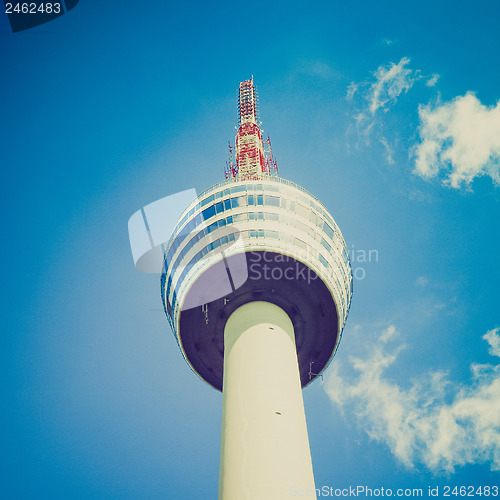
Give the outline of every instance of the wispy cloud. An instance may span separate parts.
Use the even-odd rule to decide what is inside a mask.
[[[403,93],[407,93],[416,81],[425,78],[420,74],[420,70],[414,70],[408,67],[410,63],[410,58],[404,57],[396,64],[392,62],[387,65],[380,65],[373,74],[373,78],[368,79],[359,83],[351,82],[348,87],[346,97],[347,101],[352,101],[357,93],[360,98],[360,112],[373,116],[380,110],[387,112],[391,106],[395,105],[399,96]],[[434,75],[437,80],[438,75]]]
[[[476,177],[488,175],[496,184],[500,184],[500,100],[495,107],[485,107],[473,93],[468,92],[465,96],[460,96],[449,102],[439,105],[428,104],[419,106],[420,127],[419,128],[420,142],[414,150],[416,159],[414,172],[423,178],[429,179],[437,176],[442,169],[445,173],[444,183],[454,188],[467,188]]]
[[[357,136],[356,143],[357,147],[361,141],[366,146],[371,144],[371,137],[374,132],[378,140],[383,146],[386,154],[386,161],[390,164],[394,164],[394,148],[382,132],[382,121],[381,116],[385,115],[397,102],[401,94],[406,94],[418,80],[426,79],[427,86],[433,86],[437,82],[438,74],[431,77],[423,76],[420,70],[410,68],[410,58],[404,57],[397,63],[391,62],[386,65],[379,66],[369,79],[359,82],[351,82],[347,88],[346,100],[354,103],[355,110],[352,115],[353,121],[347,132],[348,137],[354,128]]]
[[[351,101],[356,93],[357,93],[359,86],[359,85],[354,82],[351,82],[348,87],[347,91],[346,100]]]
[[[394,105],[402,92],[407,93],[414,83],[418,78],[419,70],[415,71],[407,67],[410,62],[409,58],[403,57],[397,64],[391,63],[387,66],[380,66],[374,74],[374,79],[366,96],[368,103],[368,109],[373,116],[378,109],[387,111],[390,106]]]
[[[452,383],[445,372],[431,372],[413,382],[409,389],[404,389],[385,376],[386,370],[396,363],[399,354],[405,347],[401,342],[397,329],[391,324],[368,350],[369,354],[366,358],[353,358],[349,361],[357,374],[355,378],[343,376],[338,362],[332,366],[333,370],[325,385],[326,391],[333,403],[345,411],[353,411],[362,427],[372,439],[386,444],[400,461],[409,468],[422,463],[432,470],[452,472],[455,467],[467,464],[490,462],[492,470],[500,470],[500,364],[471,364],[472,379],[470,385],[462,386]],[[500,357],[500,327],[486,333],[483,337],[490,346],[489,353]]]
[[[490,331],[485,334],[483,338],[490,344],[489,353],[494,356],[500,357],[500,327]]]
[[[381,136],[380,141],[384,147],[386,152],[386,160],[389,165],[391,165],[395,164],[394,158],[393,157],[393,153],[394,155],[393,149],[389,144],[388,140],[385,137]]]
[[[439,75],[438,74],[434,74],[426,80],[425,85],[429,87],[434,87],[439,79]]]

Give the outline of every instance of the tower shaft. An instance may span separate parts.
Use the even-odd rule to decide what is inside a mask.
[[[219,490],[219,500],[257,499],[261,500],[282,499],[307,491],[310,498],[315,498],[313,473],[297,359],[294,328],[289,316],[279,307],[268,302],[257,301],[245,304],[233,312],[226,323],[224,338],[223,410]]]

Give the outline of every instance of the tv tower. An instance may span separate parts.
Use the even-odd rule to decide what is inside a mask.
[[[238,99],[239,121],[234,148],[230,146],[230,156],[226,168],[226,179],[203,192],[184,210],[164,250],[164,266],[161,281],[161,292],[165,311],[182,354],[195,373],[208,384],[223,393],[219,488],[219,500],[252,499],[284,499],[300,491],[314,495],[314,481],[301,388],[309,384],[323,372],[335,354],[349,310],[352,293],[352,273],[344,239],[332,217],[319,200],[297,184],[278,177],[269,139],[263,140],[258,120],[258,97],[252,78],[239,84]]]

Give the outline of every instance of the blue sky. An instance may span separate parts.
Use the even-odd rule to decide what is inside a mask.
[[[80,2],[70,13],[44,25],[12,35],[5,13],[0,16],[0,128],[3,226],[2,327],[0,354],[2,398],[0,491],[5,498],[213,498],[217,496],[221,395],[201,382],[183,361],[162,310],[159,278],[135,270],[127,235],[127,220],[139,208],[162,197],[194,187],[198,192],[222,179],[228,140],[235,140],[237,83],[253,75],[259,90],[262,127],[270,136],[281,176],[300,184],[324,202],[341,228],[358,273],[351,310],[338,354],[323,378],[303,391],[317,487],[423,488],[425,497],[429,486],[492,486],[500,483],[500,324],[499,299],[500,211],[499,4],[493,1],[459,2],[253,2],[254,10],[244,3],[154,2]],[[373,250],[371,262],[362,261],[367,251]]]

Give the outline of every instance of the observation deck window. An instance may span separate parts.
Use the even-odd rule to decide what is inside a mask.
[[[181,227],[185,222],[190,215],[189,213],[186,213],[184,216],[177,225],[177,227]]]
[[[342,254],[343,259],[345,264],[346,264],[347,267],[349,260],[349,259],[348,255],[345,249],[343,249]]]
[[[326,234],[333,240],[334,232],[331,226],[325,221],[323,225],[323,229]]]
[[[248,219],[248,214],[246,213],[240,213],[242,214],[237,214],[233,215],[233,221],[236,222],[240,222],[247,221]]]
[[[204,219],[202,215],[201,214],[197,214],[195,218],[189,223],[190,228],[189,226],[188,232],[192,231],[193,229],[202,223]]]
[[[208,197],[201,201],[201,205],[202,207],[214,200],[214,196],[212,193],[212,195]]]
[[[252,220],[263,220],[264,218],[264,213],[262,212],[250,212],[249,215],[249,219]]]
[[[328,243],[323,237],[321,242],[324,248],[329,252],[331,252],[331,247]]]
[[[231,207],[233,208],[244,207],[246,203],[246,196],[239,196],[237,197],[231,198]]]
[[[300,199],[304,204],[309,205],[310,199],[308,197],[301,193],[298,193],[297,195],[298,199]]]
[[[206,228],[207,234],[208,234],[213,231],[217,229],[218,227],[218,223],[216,222],[214,222]]]
[[[317,213],[311,210],[309,214],[309,218],[313,223],[316,227],[317,226],[321,224],[321,220],[317,214]]]
[[[260,229],[254,230],[256,229],[251,229],[248,231],[249,237],[253,237],[260,238],[264,237],[264,229]]]
[[[202,211],[203,219],[206,220],[210,219],[211,217],[215,216],[216,212],[215,211],[215,206],[213,205]]]
[[[275,207],[279,207],[280,205],[280,200],[278,196],[265,195],[264,198],[265,205],[273,206]]]

